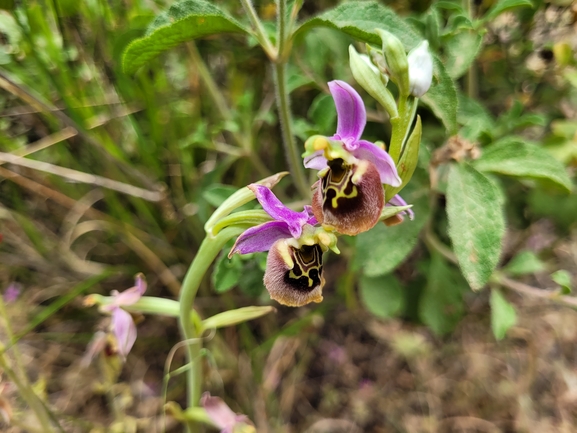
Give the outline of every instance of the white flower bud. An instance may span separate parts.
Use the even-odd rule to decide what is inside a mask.
[[[429,43],[425,40],[412,50],[408,54],[407,58],[409,66],[409,83],[410,93],[414,96],[420,98],[428,91],[432,83],[433,67],[433,59],[428,49]]]

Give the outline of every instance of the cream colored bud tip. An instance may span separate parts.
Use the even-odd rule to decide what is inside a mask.
[[[89,295],[85,297],[84,298],[82,304],[85,307],[89,307],[94,306],[97,302],[97,297],[94,295]]]

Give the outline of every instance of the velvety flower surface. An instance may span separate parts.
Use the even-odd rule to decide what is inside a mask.
[[[264,278],[264,284],[273,299],[284,305],[293,306],[300,306],[313,302],[321,302],[324,283],[322,261],[322,254],[328,247],[335,248],[336,238],[320,229],[315,229],[316,219],[312,214],[311,208],[307,205],[302,212],[297,212],[285,207],[268,188],[262,185],[253,184],[248,187],[254,192],[257,199],[273,220],[251,228],[242,233],[229,253],[229,257],[236,253],[245,254],[265,251],[269,251]]]
[[[112,293],[113,302],[109,304],[101,306],[101,310],[107,312],[111,313],[111,329],[116,339],[118,347],[117,348],[119,355],[125,358],[130,351],[136,339],[136,326],[131,315],[121,307],[132,305],[140,299],[146,290],[147,286],[143,274],[138,274],[135,279],[135,286],[126,290],[121,293],[115,290]]]
[[[328,83],[337,111],[337,132],[331,137],[314,136],[307,140],[304,162],[305,167],[319,170],[319,179],[312,205],[314,215],[321,224],[333,228],[343,234],[355,235],[372,227],[377,223],[384,205],[384,192],[381,184],[400,186],[402,182],[397,172],[394,161],[386,151],[374,143],[360,139],[366,123],[366,111],[361,96],[346,82],[336,80]]]

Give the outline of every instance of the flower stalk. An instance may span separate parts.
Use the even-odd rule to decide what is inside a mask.
[[[187,360],[189,367],[187,374],[187,399],[189,408],[198,406],[200,400],[202,379],[201,364],[199,360],[202,344],[199,338],[199,331],[191,313],[198,289],[208,269],[228,240],[240,234],[244,229],[232,226],[222,230],[215,236],[206,236],[199,249],[184,279],[179,299],[180,309],[179,322],[184,339],[190,341],[187,347]]]

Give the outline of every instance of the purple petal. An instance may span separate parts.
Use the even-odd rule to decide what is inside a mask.
[[[359,139],[364,129],[366,122],[366,110],[362,99],[358,93],[347,83],[339,80],[335,80],[328,83],[329,88],[336,106],[338,120],[337,127],[337,134],[342,141],[354,143]]]
[[[308,205],[306,205],[305,204],[304,209],[307,213],[309,217],[308,221],[307,219],[307,224],[309,224],[313,226],[319,223],[314,215],[312,206]]]
[[[387,152],[376,145],[370,142],[363,140],[357,141],[358,147],[355,151],[352,152],[355,157],[362,160],[366,160],[374,164],[379,173],[382,183],[396,187],[401,185],[402,181],[398,174],[394,161]]]
[[[274,220],[284,222],[290,231],[292,237],[299,238],[302,233],[302,226],[308,219],[308,214],[304,211],[300,213],[287,208],[274,194],[270,189],[262,185],[252,184],[248,186],[255,194],[257,199],[264,209]]]
[[[268,251],[275,242],[281,239],[291,238],[292,235],[286,223],[281,221],[271,221],[248,229],[239,236],[229,254],[229,257],[236,253],[245,254],[257,252]]]
[[[328,165],[327,160],[324,156],[324,150],[320,150],[304,158],[304,164],[305,168],[320,170],[325,169]]]
[[[407,206],[406,202],[401,196],[397,194],[391,199],[390,199],[386,205],[401,206]],[[408,209],[400,213],[402,214],[406,214],[409,216],[410,220],[414,220],[414,213],[412,209]]]
[[[112,330],[116,338],[118,346],[118,352],[124,359],[130,351],[136,339],[136,326],[130,314],[121,308],[116,308],[112,313],[112,320],[111,324]]]
[[[138,301],[142,296],[142,290],[140,286],[135,286],[120,293],[117,292],[113,294],[114,299],[113,301],[113,305],[118,306],[125,306],[132,305]]]
[[[220,397],[213,397],[207,392],[202,395],[200,402],[201,406],[204,408],[208,416],[215,426],[223,431],[232,431],[237,423],[237,414],[231,410],[225,402]]]

